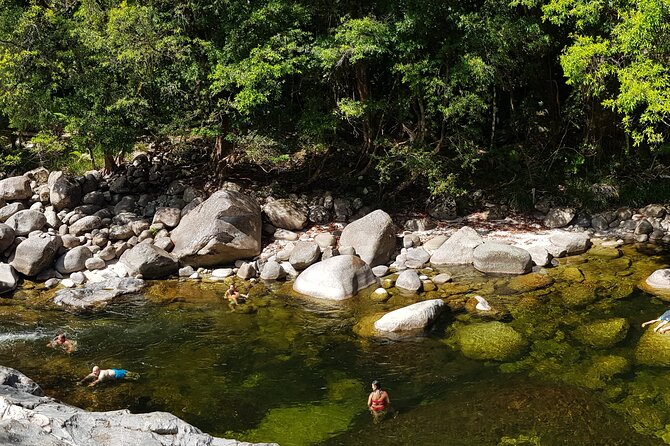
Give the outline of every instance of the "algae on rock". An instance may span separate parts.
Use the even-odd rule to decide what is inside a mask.
[[[601,320],[579,326],[572,333],[575,338],[583,344],[598,348],[609,348],[621,341],[626,337],[630,325],[625,318],[613,318],[609,319]]]
[[[456,328],[454,335],[454,339],[457,346],[465,356],[472,359],[481,360],[509,361],[519,358],[525,351],[528,345],[526,340],[523,336],[508,325],[501,322],[494,322],[478,323],[466,325]]]

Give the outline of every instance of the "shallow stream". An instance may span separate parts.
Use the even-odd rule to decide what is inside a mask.
[[[561,265],[525,279],[485,276],[469,268],[450,268],[454,281],[430,292],[407,297],[391,289],[392,296],[387,302],[375,302],[367,292],[342,304],[330,304],[293,295],[286,284],[270,290],[258,285],[251,289],[251,306],[232,313],[222,299],[226,283],[156,282],[141,295],[127,297],[97,313],[73,314],[45,303],[52,294],[28,283],[10,299],[0,299],[0,364],[15,368],[37,381],[48,395],[89,410],[169,411],[210,434],[254,442],[273,441],[283,446],[324,445],[623,445],[670,444],[670,368],[641,365],[635,352],[644,331],[639,324],[660,315],[668,305],[637,288],[638,283],[657,269],[669,266],[670,256],[657,248],[628,246],[621,252],[605,250],[561,260]],[[494,361],[467,359],[454,341],[459,328],[489,319],[462,309],[475,294],[484,295],[497,311],[494,317],[523,335],[526,347],[512,359]],[[389,338],[369,337],[365,321],[374,314],[383,313],[425,298],[445,297],[453,308],[429,332]],[[596,320],[624,318],[631,324],[623,338],[608,346],[591,345],[574,331]],[[396,414],[375,425],[365,407],[371,380],[378,378],[389,392]],[[140,380],[105,383],[94,389],[74,385],[96,364],[104,368],[123,368],[140,373]],[[71,355],[44,346],[60,330],[77,340],[78,349]]]

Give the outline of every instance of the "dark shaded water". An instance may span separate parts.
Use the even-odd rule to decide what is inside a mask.
[[[338,306],[291,296],[285,289],[262,292],[255,287],[254,314],[231,313],[222,299],[226,284],[187,284],[174,281],[155,284],[142,296],[129,297],[99,313],[75,315],[43,304],[48,294],[32,289],[0,302],[0,364],[16,368],[36,380],[50,396],[90,410],[169,411],[213,435],[252,441],[273,441],[283,445],[447,444],[452,445],[639,445],[670,442],[670,370],[635,365],[634,350],[642,333],[639,324],[660,314],[666,306],[636,288],[637,283],[658,268],[668,265],[664,252],[638,252],[629,247],[619,259],[589,256],[571,259],[568,264],[546,271],[555,284],[541,289],[524,288],[504,277],[487,277],[468,269],[452,270],[456,283],[420,296],[395,296],[381,304],[364,295]],[[430,332],[392,339],[357,336],[354,326],[366,317],[436,295],[463,301],[474,294],[481,294],[503,312],[502,320],[528,339],[527,352],[517,360],[505,363],[469,360],[450,343],[455,328],[482,320],[464,313],[448,313]],[[581,325],[601,318],[624,317],[632,324],[625,339],[610,348],[595,348],[578,342],[572,332]],[[391,395],[397,415],[375,426],[365,406],[370,380],[380,379]],[[104,368],[124,368],[141,373],[140,381],[107,383],[94,390],[74,385],[95,363]],[[71,355],[44,347],[49,339],[62,329],[78,341],[78,350]],[[616,374],[597,373],[600,362],[614,357],[631,364]],[[583,274],[581,281],[571,279],[575,267]]]

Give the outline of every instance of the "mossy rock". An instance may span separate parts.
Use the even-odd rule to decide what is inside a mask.
[[[554,282],[552,278],[545,274],[537,273],[531,273],[518,276],[510,280],[508,287],[513,290],[520,293],[524,293],[533,291],[551,286]]]
[[[597,296],[596,291],[588,287],[570,287],[560,292],[565,305],[571,308],[583,307],[597,300]]]
[[[374,323],[379,319],[386,313],[382,312],[362,317],[358,322],[354,325],[353,330],[358,336],[366,338],[374,337],[379,335],[379,333],[374,327]]]
[[[613,247],[609,247],[598,245],[600,246],[594,246],[587,251],[587,256],[588,255],[611,260],[619,258],[623,255],[622,251],[620,249]]]
[[[456,343],[463,355],[469,358],[479,360],[511,361],[516,359],[523,355],[528,345],[527,340],[510,326],[500,322],[487,322],[465,325],[457,328],[454,335]]]
[[[661,334],[654,332],[652,328],[647,328],[639,341],[635,351],[635,359],[638,364],[645,365],[663,367],[670,367],[670,334]]]
[[[576,267],[565,267],[561,272],[560,276],[562,281],[581,283],[585,280],[584,275],[580,269]]]
[[[608,262],[608,267],[613,269],[618,272],[622,272],[628,270],[632,265],[632,261],[630,258],[626,257],[622,257]]]
[[[628,332],[630,326],[628,321],[624,318],[612,318],[610,319],[602,320],[582,325],[573,331],[573,337],[583,344],[598,348],[610,348],[625,338]]]
[[[630,361],[624,357],[616,355],[606,355],[593,358],[586,374],[592,376],[597,376],[601,379],[608,380],[618,375],[626,374],[630,371],[631,367]]]
[[[463,283],[448,282],[439,286],[438,288],[443,291],[447,293],[447,295],[464,294],[472,291],[473,289],[472,285]]]

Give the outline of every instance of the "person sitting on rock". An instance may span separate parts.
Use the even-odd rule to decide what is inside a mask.
[[[139,374],[122,369],[101,369],[96,364],[93,368],[91,373],[78,382],[79,385],[90,379],[94,379],[88,386],[92,387],[104,381],[123,379],[130,379],[135,380],[139,378]]]
[[[670,326],[667,325],[670,323],[670,310],[666,310],[659,318],[642,323],[642,327],[652,324],[656,322],[660,322],[654,329],[654,331],[662,334],[670,330]]]
[[[230,309],[234,312],[237,305],[245,303],[247,295],[240,294],[234,284],[231,284],[225,294],[225,298],[228,300]]]
[[[60,333],[50,341],[47,345],[48,347],[55,348],[62,347],[67,353],[71,353],[75,350],[76,342],[68,339],[64,333]]]

